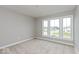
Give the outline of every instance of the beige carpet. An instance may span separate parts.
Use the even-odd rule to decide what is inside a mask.
[[[65,45],[52,42],[42,40],[36,39],[32,40],[30,40],[20,44],[7,48],[0,50],[0,53],[3,54],[73,54],[74,52],[74,47]]]

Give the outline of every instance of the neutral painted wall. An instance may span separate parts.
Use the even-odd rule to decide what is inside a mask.
[[[76,48],[79,48],[79,6],[77,6],[75,10],[75,14],[74,23],[74,34],[75,46]],[[79,49],[78,49],[78,50],[79,50]]]
[[[70,10],[72,11],[69,11],[58,13],[51,15],[39,18],[36,20],[36,37],[41,37],[42,25],[42,20],[46,19],[49,20],[51,18],[58,17],[65,16],[69,15],[74,14],[74,10]]]
[[[13,43],[19,41],[27,39],[32,37],[34,33],[34,19],[31,17],[22,15],[18,13],[14,12],[10,10],[5,9],[7,8],[1,8],[0,6],[0,47],[3,46]]]

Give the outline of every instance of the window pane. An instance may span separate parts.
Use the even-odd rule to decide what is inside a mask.
[[[46,32],[47,32],[47,28],[44,28],[43,31]]]
[[[55,24],[54,31],[54,35],[57,37],[59,37],[59,19],[55,19]]]
[[[42,35],[45,36],[47,36],[47,32],[45,32],[43,31]]]
[[[50,20],[50,27],[54,27],[54,20]]]
[[[54,36],[54,20],[50,20],[50,36]]]
[[[54,36],[54,28],[55,24],[54,23],[55,21],[54,20],[50,20],[50,36]]]
[[[48,27],[48,22],[49,21],[45,20],[43,22],[43,27]]]
[[[71,39],[71,18],[63,18],[63,38]]]
[[[50,20],[50,36],[57,37],[59,37],[59,19],[54,19],[56,20]]]
[[[48,20],[44,20],[42,24],[43,24],[42,34],[43,36],[47,36],[48,34],[47,30],[48,32]]]
[[[54,35],[54,29],[52,28],[50,28],[50,36],[56,37]]]

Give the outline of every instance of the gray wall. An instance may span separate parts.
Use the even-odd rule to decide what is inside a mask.
[[[31,17],[22,15],[18,13],[14,12],[10,10],[8,10],[5,8],[0,8],[0,48],[1,46],[5,46],[5,45],[13,43],[19,41],[30,38],[33,36],[34,32],[34,19]]]
[[[77,48],[79,48],[79,6],[77,6],[75,11],[75,15],[74,24],[74,34],[75,46]]]

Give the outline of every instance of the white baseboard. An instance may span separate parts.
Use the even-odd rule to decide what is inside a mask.
[[[55,39],[57,40],[53,39],[53,40],[47,38],[35,37],[38,39],[50,41],[57,43],[63,44],[71,46],[74,46],[73,42],[68,42],[60,40]]]
[[[33,38],[29,38],[24,40],[12,43],[4,46],[0,47],[0,49],[2,49],[12,46],[22,43],[26,41],[28,41],[34,39],[34,36]],[[68,45],[73,46],[73,44],[61,41],[57,40],[50,40],[47,38],[35,37],[35,39],[40,39],[50,41],[62,44],[64,44]],[[79,49],[78,52],[79,54]],[[76,50],[77,52],[77,49]]]
[[[78,54],[79,54],[79,48],[77,47],[75,47],[75,53]]]
[[[30,38],[23,40],[12,43],[4,46],[0,47],[0,49],[3,49],[9,47],[22,43],[26,41],[32,40],[34,38]]]

